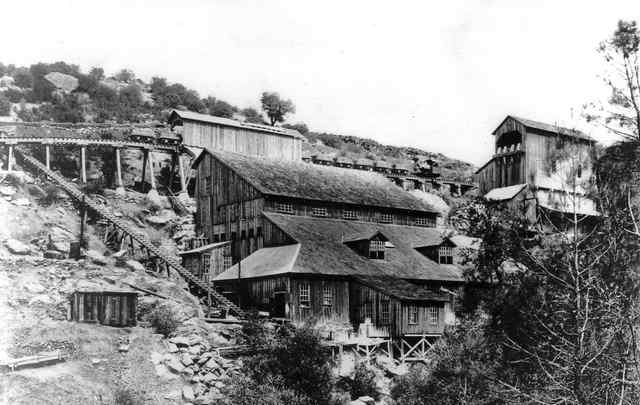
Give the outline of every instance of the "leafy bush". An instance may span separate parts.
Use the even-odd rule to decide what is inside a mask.
[[[3,94],[0,94],[0,116],[6,116],[10,115],[11,107],[11,103],[9,99]]]
[[[293,391],[285,387],[282,381],[277,379],[271,379],[261,384],[250,378],[245,376],[236,376],[231,379],[229,383],[222,392],[225,397],[222,403],[224,405],[310,405],[314,404],[310,399]]]
[[[379,395],[376,384],[376,376],[374,372],[367,367],[365,363],[359,363],[355,369],[355,374],[351,384],[350,391],[352,398],[357,398],[363,396],[370,396],[375,399],[378,399]]]
[[[130,388],[126,387],[119,387],[114,394],[114,405],[140,405],[144,403],[139,397],[138,393],[134,390]]]
[[[155,307],[149,316],[149,321],[156,332],[168,337],[175,332],[179,324],[175,313],[169,308],[165,306],[160,305],[160,306]]]
[[[277,333],[258,354],[245,363],[245,373],[259,384],[268,384],[277,381],[282,386],[295,392],[298,398],[306,397],[309,405],[324,404],[329,402],[331,390],[333,385],[331,373],[331,357],[329,349],[321,344],[320,338],[316,331],[307,326],[295,329],[284,327],[279,329]]]
[[[262,346],[268,343],[269,339],[269,331],[264,320],[259,318],[257,311],[248,312],[247,322],[242,325],[242,335],[245,343],[255,348]]]
[[[399,377],[396,383],[391,390],[391,396],[398,404],[409,405],[423,405],[430,404],[429,400],[430,394],[431,382],[427,368],[421,364],[415,364],[406,375]]]

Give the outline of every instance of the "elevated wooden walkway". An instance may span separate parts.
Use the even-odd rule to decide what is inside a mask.
[[[199,279],[177,261],[166,254],[154,245],[146,236],[131,229],[128,225],[105,209],[106,207],[93,201],[83,193],[73,184],[51,170],[47,169],[46,165],[40,162],[17,147],[16,152],[27,163],[45,174],[54,181],[70,195],[74,198],[80,201],[84,201],[87,208],[95,212],[112,226],[116,228],[130,238],[131,243],[136,243],[153,255],[167,268],[172,268],[184,277],[191,287],[198,289],[202,294],[207,296],[215,301],[222,307],[227,309],[232,313],[239,317],[244,318],[246,314],[240,308],[218,292],[210,285]]]

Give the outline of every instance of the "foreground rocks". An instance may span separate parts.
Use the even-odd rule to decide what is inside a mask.
[[[5,241],[5,245],[10,252],[17,255],[28,255],[31,251],[30,247],[24,243],[18,240],[14,239],[9,239]]]
[[[160,363],[173,374],[180,376],[187,382],[182,391],[182,396],[185,401],[195,404],[209,404],[223,398],[221,391],[225,386],[228,378],[239,373],[242,366],[242,360],[231,360],[223,357],[206,341],[198,335],[172,337],[166,342],[167,352],[160,360],[157,354],[152,360]]]

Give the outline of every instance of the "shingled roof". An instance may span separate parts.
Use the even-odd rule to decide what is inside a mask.
[[[416,247],[438,244],[442,239],[441,232],[433,228],[428,228],[331,219],[325,219],[269,213],[264,213],[265,217],[298,243],[287,248],[281,247],[260,249],[242,262],[241,267],[243,275],[247,277],[262,277],[277,274],[291,273],[314,274],[351,277],[358,275],[384,277],[412,280],[461,282],[463,277],[455,268],[438,264],[417,251]],[[372,260],[361,255],[348,246],[344,241],[345,235],[363,234],[372,235],[378,232],[382,233],[394,247],[386,250],[384,260]],[[233,266],[217,277],[214,281],[237,279],[237,267]]]
[[[232,119],[220,117],[188,111],[174,109],[171,113],[170,117],[176,116],[183,120],[202,122],[228,126],[259,131],[300,138],[304,138],[298,131],[286,128],[264,125],[243,122]]]
[[[279,161],[257,157],[251,157],[230,152],[206,150],[215,158],[229,167],[264,194],[277,196],[319,201],[408,210],[433,213],[437,213],[436,209],[391,182],[381,175],[371,172],[345,169],[293,161]],[[202,155],[193,163],[196,167]]]
[[[535,129],[547,132],[554,134],[558,134],[585,140],[592,142],[596,142],[593,138],[586,134],[578,130],[568,128],[523,118],[517,117],[512,115],[508,115],[501,123],[498,127],[499,128],[507,119],[511,118],[516,121],[517,121],[526,127]],[[497,128],[493,133],[495,134]]]

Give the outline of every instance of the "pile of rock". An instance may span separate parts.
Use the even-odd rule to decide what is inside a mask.
[[[226,359],[218,354],[204,339],[196,335],[186,337],[180,336],[169,339],[167,346],[168,352],[162,359],[157,360],[173,373],[183,376],[190,383],[183,387],[182,395],[185,401],[197,404],[209,404],[222,398],[221,390],[225,385],[225,380],[238,373],[242,366],[242,361]]]

